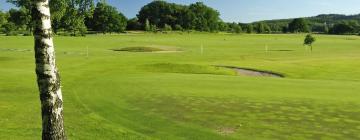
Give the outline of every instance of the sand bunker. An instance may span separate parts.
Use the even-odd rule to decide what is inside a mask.
[[[248,68],[244,68],[232,66],[216,66],[219,67],[226,68],[235,70],[236,71],[238,75],[254,76],[259,77],[269,77],[282,78],[286,77],[282,74],[269,71],[259,70]]]

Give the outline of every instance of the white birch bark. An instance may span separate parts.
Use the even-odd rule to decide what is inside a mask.
[[[65,140],[66,138],[64,129],[63,116],[63,102],[61,89],[60,84],[60,79],[58,71],[56,66],[55,59],[55,53],[52,35],[51,25],[49,4],[49,0],[33,0],[32,15],[32,19],[35,26],[34,30],[35,50],[36,70],[38,87],[40,92],[40,96],[42,113],[42,140]]]

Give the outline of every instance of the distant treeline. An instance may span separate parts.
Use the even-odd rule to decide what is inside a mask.
[[[314,17],[293,19],[275,20],[256,22],[247,24],[241,23],[231,23],[223,22],[220,18],[220,13],[214,9],[201,2],[197,2],[189,5],[183,5],[157,0],[151,2],[147,5],[143,6],[135,18],[128,19],[114,7],[109,5],[103,0],[95,4],[94,0],[51,0],[50,3],[52,23],[53,30],[55,34],[66,35],[84,35],[87,33],[119,33],[128,30],[142,30],[151,32],[168,31],[174,30],[179,31],[193,31],[216,32],[245,33],[292,33],[311,32],[331,34],[358,34],[360,30],[359,22],[360,15],[349,16],[341,15],[321,15]],[[31,35],[32,31],[31,11],[32,7],[32,0],[6,0],[20,8],[16,9],[11,9],[6,12],[0,12],[0,31],[8,35],[14,35],[18,34]]]
[[[312,17],[301,18],[293,19],[268,20],[266,21],[256,22],[252,24],[257,24],[262,23],[266,24],[271,28],[272,32],[279,33],[283,33],[293,32],[295,31],[291,28],[294,27],[290,24],[297,20],[303,20],[304,24],[306,25],[304,29],[306,29],[303,31],[310,32],[329,34],[359,34],[360,30],[360,14],[347,16],[345,15],[333,14],[329,14],[327,15],[320,15]]]

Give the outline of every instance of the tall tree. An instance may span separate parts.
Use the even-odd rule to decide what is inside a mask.
[[[166,24],[174,26],[176,24],[177,20],[175,8],[176,6],[175,4],[169,3],[165,1],[161,1],[157,0],[158,1],[153,1],[150,3],[141,8],[138,15],[137,16],[140,22],[144,24],[145,24],[146,20],[149,20],[150,23],[155,25],[158,27],[164,27],[165,23]]]
[[[310,49],[312,52],[313,48],[312,44],[316,41],[315,37],[314,37],[310,34],[309,34],[305,37],[304,41],[304,45],[309,46],[310,46]]]
[[[60,21],[64,15],[66,11],[66,7],[68,7],[69,1],[70,0],[50,0],[49,3],[49,4],[51,11],[52,19],[50,19],[54,22],[52,22],[52,26],[55,32],[56,33],[62,23],[60,23]],[[26,11],[26,15],[31,15],[31,11],[33,4],[32,5],[32,0],[8,0],[6,1],[13,4],[16,6],[21,8],[23,10],[21,11]],[[30,21],[27,25],[29,30],[32,30],[32,26],[34,26],[30,24],[34,24],[31,22]]]
[[[99,2],[96,7],[94,11],[94,13],[92,21],[93,29],[96,31],[100,31],[104,33],[109,32],[121,32],[125,31],[127,24],[127,20],[125,16],[121,13],[118,12],[115,7],[113,7],[105,3],[101,2]]]
[[[11,3],[20,8],[18,11],[18,14],[23,15],[20,17],[16,16],[14,17],[19,19],[13,19],[19,21],[21,21],[20,20],[24,22],[25,26],[25,28],[29,30],[31,32],[32,30],[33,24],[30,19],[32,18],[28,15],[31,15],[32,4],[32,0],[7,0],[7,2]],[[17,26],[19,26],[18,23]]]
[[[193,24],[196,30],[205,31],[213,31],[218,29],[218,23],[220,20],[219,15],[220,17],[220,13],[214,9],[205,5],[203,2],[197,2],[195,3],[190,5],[189,8],[189,9],[192,13],[191,12],[192,26]]]
[[[252,24],[248,24],[246,27],[246,32],[250,34],[254,32],[254,28]]]
[[[7,0],[7,2],[11,3],[18,7],[23,7],[30,10],[31,9],[33,5],[32,4],[32,0]]]
[[[293,33],[307,32],[311,32],[310,31],[307,21],[303,18],[297,18],[295,19],[291,22],[289,24],[289,31]]]
[[[89,12],[91,12],[91,10],[94,6],[94,0],[76,0],[76,3],[78,6],[79,13],[86,16],[87,14],[88,16]]]
[[[154,25],[158,27],[164,27],[165,24],[170,25],[173,29],[177,25],[183,28],[188,29],[193,29],[201,31],[217,31],[219,28],[221,21],[219,17],[220,16],[219,12],[212,8],[205,5],[204,3],[200,2],[195,3],[188,6],[173,3],[169,3],[165,1],[155,0],[146,5],[142,7],[137,16],[139,20],[139,22],[145,25],[147,20],[149,21],[151,25]],[[224,26],[220,27],[223,28]]]
[[[129,30],[141,30],[142,28],[142,24],[138,22],[138,19],[136,18],[131,18],[133,19],[129,19],[127,22],[127,26],[126,29]]]
[[[354,33],[355,29],[351,26],[345,23],[338,23],[340,24],[335,24],[330,30],[329,32],[332,34],[349,34]]]
[[[49,4],[49,0],[33,0],[32,13],[32,20],[35,26],[34,29],[35,51],[36,70],[38,87],[40,92],[41,109],[42,117],[42,140],[64,140],[66,139],[63,120],[63,101],[60,83],[59,73],[56,66],[55,59],[55,51],[53,43]]]
[[[62,18],[63,18],[66,13],[66,11],[68,7],[68,0],[51,0],[49,1],[51,12],[52,27],[55,34],[58,30],[59,29],[61,28],[63,23],[61,23]]]
[[[79,14],[78,12],[79,11],[74,8],[68,8],[64,16],[61,21],[62,25],[61,25],[66,31],[70,32],[72,36],[76,36],[78,32],[79,33],[82,35],[84,35],[85,34],[87,29],[86,28],[84,21],[84,15]]]
[[[233,22],[235,23],[229,23],[228,25],[229,29],[228,27],[229,32],[234,33],[241,33],[242,31],[242,30],[241,26],[237,23]]]
[[[265,27],[265,23],[261,22],[259,23],[257,23],[255,27],[256,32],[260,34],[263,33],[265,33],[266,32]]]
[[[31,25],[29,25],[31,21],[30,22],[31,18],[28,11],[24,8],[23,7],[18,10],[14,9],[10,9],[9,12],[9,16],[8,21],[13,23],[19,28],[27,28],[29,29]]]
[[[0,29],[2,26],[3,25],[7,22],[7,17],[5,12],[4,14],[1,10],[0,13]]]

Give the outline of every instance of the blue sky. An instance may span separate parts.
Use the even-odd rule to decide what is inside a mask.
[[[251,22],[255,21],[273,19],[290,18],[299,17],[314,16],[320,14],[328,14],[332,13],[343,14],[360,14],[360,0],[166,0],[172,2],[183,4],[188,4],[193,3],[197,1],[201,1],[210,6],[218,10],[221,14],[221,18],[225,21],[232,22]],[[152,1],[153,0],[107,0],[110,4],[116,7],[129,18],[135,17],[140,8],[144,5]],[[5,10],[9,9],[12,5],[6,3],[6,0],[0,0],[0,9]]]

